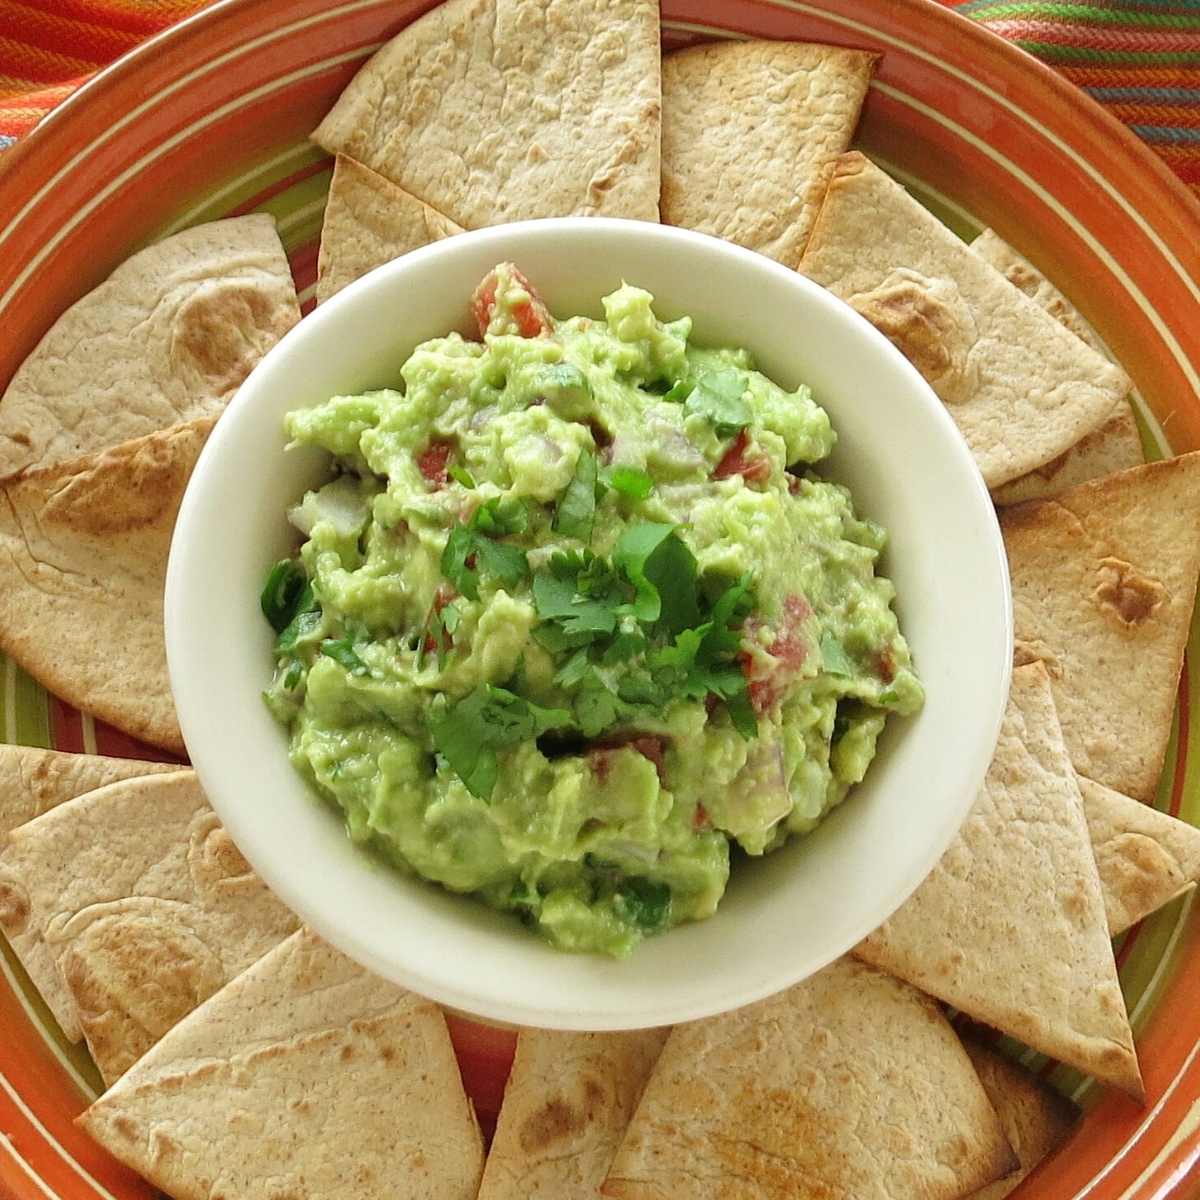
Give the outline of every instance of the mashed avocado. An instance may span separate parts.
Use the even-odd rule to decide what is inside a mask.
[[[348,832],[398,867],[518,915],[560,949],[626,954],[647,934],[713,914],[726,887],[733,842],[755,857],[810,829],[864,777],[888,712],[913,713],[923,697],[891,605],[895,589],[874,571],[885,531],[855,513],[849,492],[807,469],[831,453],[836,435],[806,387],[789,394],[758,372],[746,350],[689,345],[690,320],[658,321],[648,292],[626,285],[604,299],[605,319],[554,320],[515,266],[502,264],[480,285],[473,302],[482,340],[452,334],[416,347],[395,389],[335,398],[288,416],[291,438],[329,451],[336,475],[290,514],[306,538],[296,558],[275,565],[261,598],[275,631],[277,669],[266,699],[289,731],[292,761],[344,813]]]

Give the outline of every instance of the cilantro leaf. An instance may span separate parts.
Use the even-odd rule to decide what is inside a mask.
[[[854,664],[841,641],[830,630],[826,630],[821,634],[820,647],[824,670],[829,674],[842,677],[851,677],[856,673]]]
[[[642,634],[626,631],[619,632],[604,652],[601,661],[604,666],[611,667],[634,658],[645,651],[648,645],[647,640]]]
[[[442,555],[440,566],[442,574],[458,591],[471,600],[479,600],[477,570],[467,566],[468,561],[476,551],[477,535],[468,526],[460,524],[451,531]]]
[[[307,585],[307,578],[301,565],[294,559],[284,559],[275,564],[269,574],[260,597],[261,610],[277,635],[285,629],[297,613],[298,605]]]
[[[619,913],[636,924],[646,933],[652,933],[663,928],[670,918],[672,896],[671,889],[666,883],[640,876],[633,876],[625,879],[618,887],[615,894],[615,905]]]
[[[316,598],[311,583],[307,583],[294,604],[294,615],[284,629],[280,632],[276,641],[276,652],[284,652],[292,650],[300,640],[310,637],[322,625],[323,617],[320,603]]]
[[[455,526],[449,536],[441,558],[440,567],[442,574],[458,591],[471,600],[479,600],[479,575],[482,570],[496,577],[505,588],[512,588],[527,576],[529,571],[526,553],[518,547],[491,540],[509,534],[526,532],[529,520],[528,508],[520,502],[504,503],[497,497],[486,502],[477,509],[468,523]]]
[[[747,693],[744,692],[740,695],[726,699],[726,707],[736,731],[747,741],[752,740],[758,735],[758,724],[756,715]]]
[[[558,686],[564,688],[571,688],[580,682],[587,673],[591,665],[586,648],[582,648],[572,655],[562,667],[556,672],[553,682]]]
[[[693,389],[693,385],[686,377],[675,382],[665,393],[663,397],[665,401],[674,402],[680,402],[685,401]]]
[[[568,484],[558,505],[553,522],[554,530],[569,537],[574,537],[586,543],[590,540],[594,523],[596,502],[597,468],[596,456],[589,450],[585,449],[580,452],[573,477]]]
[[[527,532],[529,521],[529,512],[525,504],[515,499],[506,500],[500,497],[493,497],[476,509],[469,522],[470,527],[490,537],[500,537]]]
[[[579,593],[581,585],[586,586],[587,581],[582,570],[573,576],[569,572],[571,564],[565,561],[565,556],[556,556],[551,565],[551,569],[538,571],[533,578],[533,594],[536,611],[543,621],[554,621],[566,636],[585,635],[592,641],[596,636],[612,634],[616,626],[616,608],[620,598],[609,594],[592,597]]]
[[[603,480],[609,487],[621,494],[635,500],[644,500],[652,493],[654,485],[653,478],[646,472],[638,468],[629,466],[614,466],[604,473]]]
[[[497,578],[505,588],[513,588],[530,573],[525,552],[518,547],[484,538],[478,538],[475,545],[479,567]]]
[[[745,372],[731,368],[706,372],[700,376],[684,404],[686,413],[704,416],[721,436],[732,436],[751,422],[752,413],[744,398],[748,382]]]
[[[671,633],[677,633],[700,622],[696,588],[697,563],[691,551],[677,534],[672,524],[642,523],[628,528],[619,539],[613,555],[614,564],[624,572],[637,592],[632,612],[641,623],[650,624],[662,621]]]
[[[451,464],[448,468],[448,473],[451,478],[467,489],[474,489],[476,486],[476,482],[468,470],[463,466],[459,464]]]
[[[321,653],[337,662],[351,674],[355,676],[363,676],[369,673],[367,666],[358,655],[350,638],[346,637],[342,639],[324,639],[321,644]]]
[[[570,723],[570,713],[561,709],[548,709],[531,703],[507,690],[482,683],[460,702],[446,705],[430,717],[429,726],[435,748],[472,794],[485,801],[490,799],[498,774],[497,750],[534,739],[547,731]]]
[[[646,564],[662,544],[675,533],[675,525],[656,523],[640,523],[626,529],[619,538],[613,554],[614,565],[623,572],[634,586],[637,594],[633,607],[633,614],[641,623],[650,624],[658,620],[662,611],[662,601],[658,588],[646,575]]]

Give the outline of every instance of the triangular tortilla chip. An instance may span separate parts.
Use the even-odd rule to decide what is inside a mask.
[[[1057,721],[1049,680],[1041,663],[1016,670],[998,746],[977,801],[959,835],[933,871],[902,908],[854,950],[858,956],[1041,1051],[1142,1098],[1142,1084],[1109,936],[1098,876],[1078,788]]]
[[[318,262],[317,300],[319,304],[367,272],[416,248],[462,231],[455,223],[372,170],[343,155],[338,154],[325,211]]]
[[[1012,1171],[1016,1161],[961,1044],[935,1002],[903,983],[850,959],[840,959],[801,984],[767,1000],[724,1015],[676,1027],[669,1037],[601,1192],[621,1200],[792,1200],[807,1196],[852,1197],[856,1200],[953,1200]]]
[[[181,754],[184,749],[169,685],[163,636],[163,592],[167,559],[179,503],[213,420],[205,419],[141,438],[95,456],[34,472],[0,486],[0,647],[47,688],[77,707],[143,740]]]
[[[178,771],[115,783],[60,806],[10,834],[0,857],[0,925],[68,1037],[84,1035],[105,1080],[113,1081],[176,1022],[295,929],[298,921],[252,872],[209,807],[193,771]]]
[[[6,833],[67,801],[115,781],[156,773],[178,771],[180,765],[54,751],[15,745],[0,745],[0,847]]]
[[[259,214],[203,224],[166,238],[130,257],[102,284],[74,304],[53,325],[17,371],[0,401],[0,480],[23,470],[64,462],[182,423],[217,415],[258,361],[301,316],[289,266],[271,216]]]
[[[1078,1118],[1078,1110],[1067,1099],[1003,1056],[991,1049],[976,1037],[969,1034],[963,1037],[963,1043],[991,1104],[999,1116],[1006,1135],[1020,1162],[1020,1168],[1012,1175],[971,1194],[968,1200],[1000,1200],[1013,1192],[1035,1167],[1066,1141]]]
[[[1125,373],[1084,344],[982,260],[898,184],[858,152],[839,157],[799,270],[843,299],[886,335],[913,363],[945,403],[969,445],[989,487],[997,487],[1057,457],[1108,419],[1130,388]]]
[[[1118,935],[1200,882],[1200,829],[1082,776],[1078,780],[1102,887],[1111,937]]]
[[[1200,456],[1200,451],[1085,483],[1048,501],[1036,501],[1002,511],[1001,520],[1013,589],[1016,662],[1043,661],[1050,673],[1057,710],[1071,758],[1080,774],[1137,799],[1150,800],[1157,786],[1169,733],[1200,567]]]
[[[595,1196],[604,1180],[669,1030],[662,1029],[609,1033],[578,1033],[524,1029],[520,1034],[478,1200],[558,1200],[570,1196]]]
[[[1103,425],[1064,453],[1025,476],[993,490],[993,501],[1002,506],[1052,496],[1077,484],[1141,464],[1144,458],[1138,427],[1130,404],[1126,401],[1118,404],[1116,411]],[[1107,352],[1096,332],[1064,295],[1021,255],[989,229],[980,234],[971,244],[971,249],[1064,326],[1099,353],[1107,357]]]
[[[398,1200],[475,1200],[483,1163],[482,1139],[463,1088],[444,1019],[436,1005],[370,974],[305,931],[299,931],[194,1012],[80,1117],[80,1123],[111,1153],[178,1200]]]
[[[737,242],[794,268],[799,262],[836,159],[850,145],[877,55],[866,52],[825,45],[768,41],[728,42],[685,48],[663,58],[662,221]]]
[[[657,220],[660,179],[660,41],[658,0],[573,0],[568,4],[532,4],[524,0],[449,0],[402,30],[360,70],[312,136],[326,151],[344,153],[395,182],[467,229],[535,217],[597,215]]]

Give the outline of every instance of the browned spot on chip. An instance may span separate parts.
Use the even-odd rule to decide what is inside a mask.
[[[948,404],[967,398],[970,391],[968,353],[975,340],[974,321],[953,284],[945,280],[925,280],[912,271],[894,271],[877,289],[850,298],[849,303],[896,346]]]
[[[1130,564],[1119,559],[1110,557],[1101,560],[1097,572],[1098,583],[1092,594],[1098,604],[1109,611],[1126,627],[1141,625],[1156,613],[1166,598],[1166,590],[1159,581],[1143,574]]]
[[[25,889],[16,879],[0,877],[0,926],[10,937],[23,932],[30,915],[30,901]]]
[[[542,1152],[556,1142],[565,1140],[586,1128],[587,1115],[576,1109],[562,1097],[554,1097],[530,1116],[521,1130],[520,1143],[523,1149],[531,1154]]]

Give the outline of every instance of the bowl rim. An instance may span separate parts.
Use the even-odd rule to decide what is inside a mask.
[[[980,749],[974,771],[975,781],[898,891],[899,899],[880,920],[865,924],[841,951],[831,951],[812,969],[790,974],[779,970],[769,983],[752,988],[734,986],[699,1003],[686,998],[657,1008],[611,1013],[599,1021],[522,1002],[482,1000],[475,992],[426,975],[385,955],[353,924],[334,913],[309,907],[296,873],[282,870],[283,855],[258,853],[260,841],[235,814],[210,795],[210,802],[238,845],[250,845],[246,856],[267,885],[319,935],[376,973],[465,1015],[514,1025],[571,1030],[619,1030],[678,1024],[742,1007],[799,983],[851,949],[909,898],[948,848],[970,812],[999,738],[1012,672],[1013,609],[1006,554],[995,509],[971,453],[943,402],[898,349],[850,306],[804,276],[764,256],[722,239],[679,227],[618,218],[560,217],[516,222],[470,231],[419,248],[362,276],[309,313],[268,352],[239,388],[204,445],[181,503],[169,557],[164,595],[164,630],[172,691],[190,756],[203,784],[211,777],[216,748],[204,745],[197,751],[187,732],[196,729],[199,695],[186,681],[190,652],[187,631],[195,626],[184,614],[189,604],[188,574],[194,557],[184,545],[204,500],[204,480],[226,443],[236,436],[237,414],[250,407],[263,384],[302,339],[313,338],[344,307],[352,306],[396,274],[402,276],[453,248],[506,241],[527,231],[577,230],[657,238],[738,258],[748,268],[772,274],[850,322],[891,360],[892,367],[924,394],[930,419],[952,433],[971,469],[972,498],[987,508],[992,564],[1002,584],[997,639],[998,688],[989,720],[980,722]],[[652,953],[654,938],[634,954]],[[492,261],[504,261],[508,256],[501,251]]]

